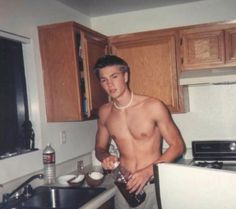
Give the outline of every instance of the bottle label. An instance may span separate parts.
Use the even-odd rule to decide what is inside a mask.
[[[55,162],[55,154],[53,153],[44,153],[43,156],[43,164],[54,164]]]

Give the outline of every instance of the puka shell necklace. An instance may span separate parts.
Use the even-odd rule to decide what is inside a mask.
[[[127,105],[123,106],[118,106],[114,101],[113,103],[115,108],[120,110],[128,108],[132,103],[133,101],[133,92],[131,92],[131,96],[130,100]]]

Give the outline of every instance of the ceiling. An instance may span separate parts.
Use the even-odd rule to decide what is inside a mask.
[[[108,15],[127,12],[153,8],[172,5],[182,4],[186,3],[200,1],[204,1],[202,0],[56,0],[88,16],[93,17]]]

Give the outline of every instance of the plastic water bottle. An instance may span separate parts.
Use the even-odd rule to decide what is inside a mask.
[[[53,184],[55,183],[56,175],[55,156],[55,151],[51,146],[49,143],[45,148],[43,152],[43,156],[44,174],[44,178],[45,184]]]

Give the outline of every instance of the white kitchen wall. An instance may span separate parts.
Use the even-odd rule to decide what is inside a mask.
[[[98,31],[107,35],[115,35],[125,33],[130,33],[158,29],[175,27],[219,21],[236,20],[236,0],[203,0],[174,6],[169,6],[134,12],[125,13],[117,15],[112,15],[93,18],[91,20],[93,29]],[[190,109],[189,113],[172,115],[181,132],[188,148],[191,148],[191,140],[210,139],[236,139],[236,85],[227,85],[215,86],[195,86],[189,87]]]
[[[191,147],[191,140],[220,139],[236,139],[236,84],[232,85],[212,85],[189,87],[190,105],[190,112],[185,114],[174,115],[174,118],[181,131],[186,143],[188,147]]]
[[[73,20],[89,27],[90,25],[90,18],[54,0],[0,0],[0,30],[6,31],[18,35],[26,36],[31,39],[29,44],[24,44],[24,54],[29,106],[30,115],[36,135],[36,146],[41,149],[36,152],[22,155],[10,158],[4,160],[0,160],[0,166],[1,170],[0,175],[0,184],[3,184],[9,181],[25,175],[42,169],[42,148],[49,142],[51,142],[56,151],[56,159],[57,163],[63,162],[89,152],[93,149],[95,136],[96,125],[95,121],[84,122],[56,123],[47,123],[46,118],[44,102],[44,96],[42,72],[37,30],[37,26],[42,25]],[[62,145],[60,143],[60,131],[66,131],[67,137],[67,143]]]

